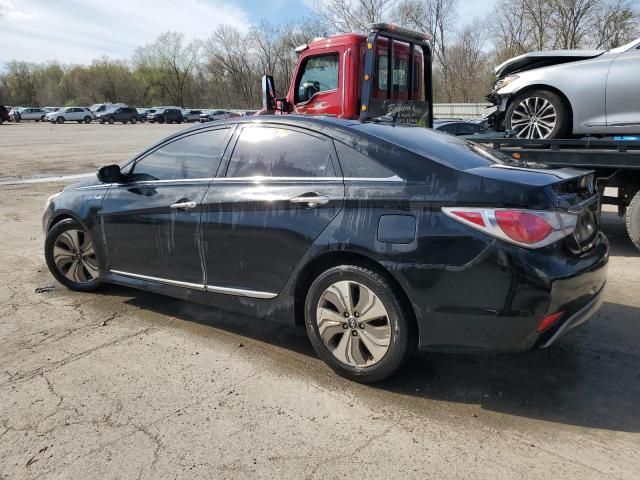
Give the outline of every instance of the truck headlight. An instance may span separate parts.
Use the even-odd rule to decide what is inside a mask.
[[[499,90],[503,88],[515,80],[519,78],[519,76],[517,75],[509,75],[509,76],[502,78],[497,81],[495,86],[495,90]]]

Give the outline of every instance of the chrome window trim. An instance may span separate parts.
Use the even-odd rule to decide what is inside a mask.
[[[373,177],[278,177],[256,176],[251,176],[247,177],[217,177],[212,180],[217,183],[222,182],[231,182],[229,183],[240,182],[244,183],[247,182],[259,183],[284,181],[325,182],[360,181],[405,183],[405,180],[397,176],[383,178]]]
[[[233,295],[253,298],[262,299],[273,299],[279,295],[277,293],[257,291],[251,290],[216,286],[210,285],[206,285],[206,291],[209,292],[229,295]]]
[[[176,286],[195,289],[203,291],[205,290],[204,284],[198,284],[168,279],[150,276],[111,269],[110,272],[119,275],[138,279],[147,280],[155,282],[160,283]]]

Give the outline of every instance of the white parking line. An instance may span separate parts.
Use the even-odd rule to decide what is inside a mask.
[[[22,184],[44,183],[51,182],[63,182],[69,180],[74,180],[79,179],[88,178],[96,174],[92,172],[93,173],[87,173],[70,175],[58,176],[45,177],[27,178],[5,178],[0,181],[0,186]]]

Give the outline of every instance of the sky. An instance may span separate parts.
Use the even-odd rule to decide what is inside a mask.
[[[55,60],[61,63],[89,63],[94,59],[104,55],[118,59],[129,58],[137,47],[154,41],[160,33],[170,30],[182,32],[187,38],[207,38],[218,24],[229,24],[244,31],[264,18],[274,23],[311,14],[313,0],[0,0],[0,66],[13,59],[31,62],[43,62]],[[482,17],[490,11],[497,0],[459,0],[458,21],[463,24],[475,17]]]

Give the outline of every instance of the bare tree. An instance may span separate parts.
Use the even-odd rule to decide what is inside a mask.
[[[369,24],[384,21],[392,22],[396,21],[395,10],[398,0],[314,0],[314,9],[317,15],[328,28],[330,30],[336,32],[344,32],[367,31]]]
[[[173,32],[167,32],[160,35],[154,43],[138,48],[134,55],[134,64],[150,87],[159,89],[159,94],[165,97],[173,104],[177,106],[184,106],[190,79],[197,66],[201,51],[201,42],[197,40],[185,45],[184,37],[181,33]]]

